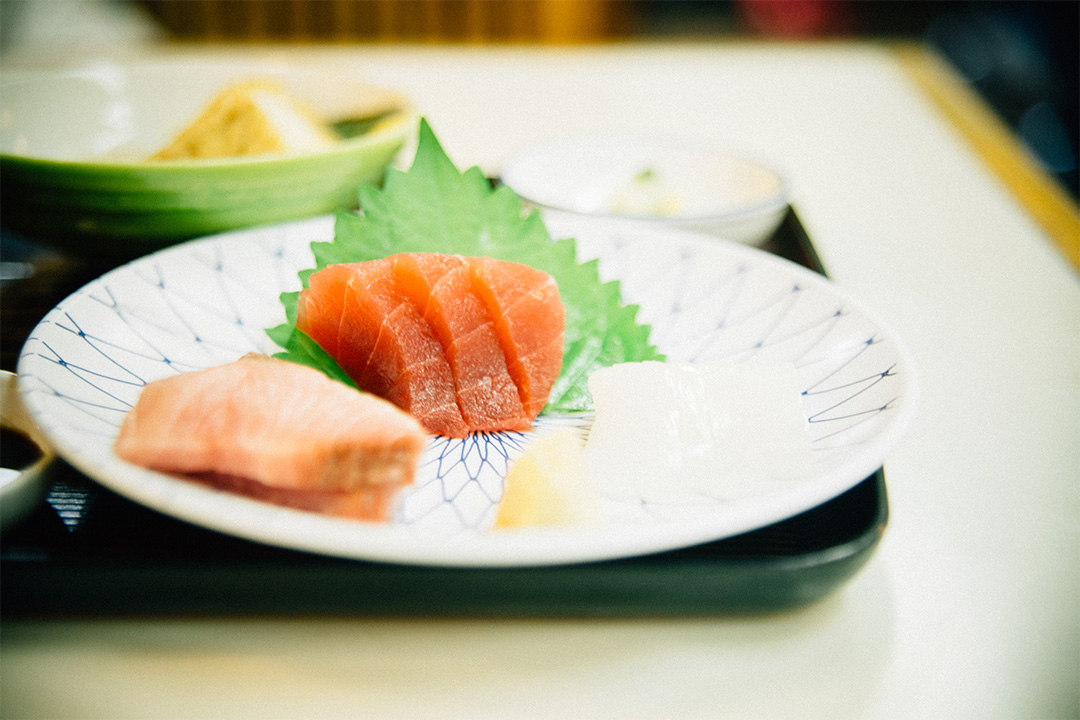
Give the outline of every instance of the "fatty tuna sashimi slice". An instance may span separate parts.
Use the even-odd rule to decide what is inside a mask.
[[[253,354],[228,364],[148,382],[122,424],[114,449],[122,460],[164,472],[194,476],[208,482],[295,507],[317,508],[372,519],[383,519],[391,497],[404,486],[411,483],[427,437],[417,420],[381,398],[355,390],[308,367]]]
[[[393,484],[373,484],[357,490],[336,491],[332,490],[298,490],[272,487],[247,478],[217,473],[198,473],[190,475],[193,479],[213,487],[281,506],[327,515],[373,521],[385,521],[391,519],[401,487]]]
[[[439,340],[454,376],[455,387],[462,416],[471,431],[527,430],[531,423],[521,403],[517,387],[507,368],[505,354],[487,309],[475,291],[467,260],[462,257],[438,254],[400,254],[392,256],[397,282],[416,307],[422,308],[423,317]]]
[[[314,338],[363,389],[381,395],[416,416],[431,433],[463,438],[469,431],[526,430],[544,406],[561,369],[564,311],[555,281],[546,273],[512,262],[438,254],[406,253],[368,262],[331,265],[313,274],[298,299],[297,328]],[[460,425],[444,421],[451,408],[451,397],[459,410]]]
[[[519,389],[522,402],[528,415],[534,419],[546,404],[552,388],[560,373],[563,353],[565,314],[556,283],[550,275],[523,264],[501,262],[490,258],[471,258],[471,268],[477,290],[488,307],[506,354],[507,366]]]

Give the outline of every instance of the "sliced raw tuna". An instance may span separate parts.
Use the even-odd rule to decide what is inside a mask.
[[[541,271],[515,262],[430,253],[403,253],[368,262],[332,265],[312,275],[298,302],[297,327],[323,347],[362,388],[386,398],[415,416],[432,433],[461,438],[471,431],[526,430],[546,404],[551,389],[561,369],[565,315],[554,278]]]
[[[430,432],[455,437],[465,436],[468,430],[457,402],[453,372],[431,327],[422,319],[422,311],[409,302],[396,283],[391,259],[387,258],[368,263],[333,265],[309,277],[309,288],[302,293],[298,305],[297,327],[310,336],[334,358],[348,375],[363,389],[387,399],[414,415]]]

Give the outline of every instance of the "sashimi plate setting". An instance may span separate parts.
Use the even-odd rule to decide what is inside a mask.
[[[795,361],[814,449],[811,471],[778,489],[736,497],[693,496],[669,505],[608,499],[618,519],[598,525],[490,530],[505,473],[536,433],[567,425],[588,432],[590,413],[539,417],[534,433],[478,433],[464,439],[431,438],[413,487],[403,491],[399,509],[390,523],[370,523],[329,517],[271,505],[124,463],[111,450],[119,425],[146,381],[176,373],[226,363],[250,352],[273,353],[276,349],[263,330],[282,321],[279,293],[297,288],[297,271],[312,264],[309,243],[333,236],[333,217],[320,218],[224,234],[175,246],[113,270],[62,302],[43,319],[24,348],[18,367],[25,404],[60,455],[76,468],[120,494],[159,511],[205,527],[273,545],[350,558],[431,565],[522,566],[612,559],[672,549],[726,537],[776,522],[828,500],[872,474],[898,440],[914,411],[917,390],[911,358],[895,334],[837,286],[798,265],[756,249],[676,230],[548,223],[553,237],[576,236],[581,257],[598,257],[603,278],[619,278],[625,301],[640,305],[640,319],[652,325],[653,339],[670,360],[746,360],[766,354]]]
[[[235,231],[178,244],[114,269],[61,302],[36,327],[24,347],[17,366],[23,403],[57,453],[74,467],[122,496],[168,515],[213,530],[275,546],[354,559],[421,565],[494,567],[533,566],[608,560],[671,550],[728,537],[778,522],[836,497],[877,471],[913,418],[918,392],[914,363],[902,341],[874,313],[824,277],[765,251],[699,234],[647,224],[611,224],[570,217],[551,218],[545,226],[552,239],[573,238],[578,262],[595,260],[600,282],[617,281],[622,303],[637,306],[636,322],[648,329],[648,340],[668,362],[709,363],[780,361],[794,366],[811,447],[805,468],[776,482],[703,491],[692,483],[683,494],[659,498],[600,493],[601,523],[493,529],[507,471],[537,437],[567,427],[587,437],[595,415],[590,410],[544,410],[529,432],[476,432],[461,440],[431,435],[412,485],[401,491],[394,514],[387,522],[365,522],[285,508],[124,462],[112,450],[119,428],[146,383],[156,379],[231,362],[251,352],[274,354],[281,350],[267,331],[286,321],[281,295],[301,289],[300,272],[315,266],[312,244],[331,243],[342,220],[340,214]]]

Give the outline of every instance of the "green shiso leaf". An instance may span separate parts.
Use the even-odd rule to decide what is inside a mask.
[[[361,214],[341,212],[336,216],[334,241],[311,243],[317,267],[300,273],[305,286],[309,274],[332,264],[369,261],[402,252],[435,252],[472,256],[485,256],[527,264],[555,277],[566,312],[565,347],[562,370],[544,412],[568,412],[592,409],[586,381],[594,370],[620,362],[664,359],[649,341],[650,327],[636,322],[637,306],[622,304],[618,282],[600,282],[596,261],[578,263],[574,239],[553,241],[537,212],[524,212],[518,197],[508,186],[493,187],[476,166],[461,173],[445,153],[426,120],[421,120],[417,153],[409,172],[389,168],[383,187],[366,186],[359,188]],[[286,350],[278,356],[318,368],[336,377],[345,376],[336,363],[307,337],[295,329],[296,293],[282,294],[288,323],[268,331],[272,339]]]
[[[276,353],[274,357],[291,361],[295,363],[312,367],[319,370],[332,379],[337,380],[357,389],[357,385],[344,371],[332,356],[310,337],[289,324],[284,324],[268,329],[267,333],[274,342],[284,348],[284,352]],[[292,304],[295,309],[296,293],[292,293]]]

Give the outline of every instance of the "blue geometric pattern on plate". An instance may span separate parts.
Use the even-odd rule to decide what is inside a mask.
[[[581,259],[599,258],[602,278],[620,280],[624,301],[640,305],[639,320],[652,326],[652,339],[671,361],[781,359],[795,362],[814,449],[814,474],[791,486],[756,497],[693,497],[674,505],[604,502],[613,523],[603,528],[550,529],[513,533],[489,531],[507,469],[537,433],[481,433],[462,440],[433,437],[424,453],[415,486],[404,492],[393,524],[379,525],[334,519],[267,505],[122,463],[110,451],[120,424],[146,381],[229,362],[248,352],[276,352],[264,330],[284,320],[278,294],[299,288],[298,271],[313,265],[309,243],[333,237],[333,218],[324,218],[231,233],[187,243],[146,257],[104,275],[58,305],[33,332],[19,361],[20,386],[31,413],[64,458],[107,486],[148,506],[209,527],[274,544],[352,557],[439,564],[538,564],[618,557],[717,538],[773,522],[835,496],[876,470],[910,419],[916,395],[912,364],[906,350],[883,324],[832,284],[803,268],[750,248],[647,227],[548,224],[554,236],[576,236]],[[541,432],[567,424],[586,434],[591,418],[586,415],[539,418],[535,428]]]

